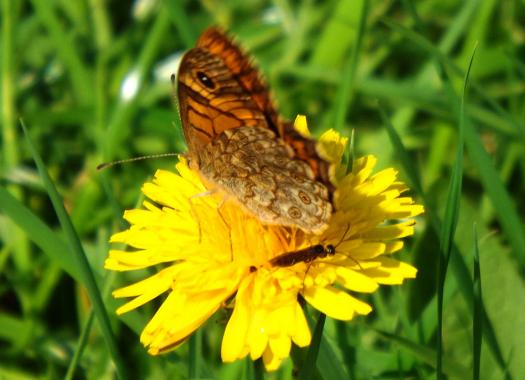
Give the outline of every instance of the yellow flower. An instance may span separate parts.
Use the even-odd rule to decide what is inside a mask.
[[[263,225],[233,202],[223,200],[220,194],[203,194],[206,190],[197,173],[190,170],[184,157],[176,166],[178,173],[158,170],[153,181],[144,185],[142,190],[149,200],[144,202],[144,208],[126,211],[124,217],[132,225],[128,230],[112,235],[111,242],[121,242],[133,247],[134,251],[111,250],[105,264],[106,269],[122,271],[141,269],[160,264],[163,268],[147,279],[117,290],[113,294],[116,298],[135,297],[116,311],[121,314],[136,308],[164,293],[168,293],[166,299],[142,332],[141,340],[152,356],[175,348],[220,308],[232,305],[233,311],[225,329],[221,352],[223,362],[229,362],[249,356],[253,359],[262,357],[267,370],[275,370],[289,354],[292,342],[303,348],[310,343],[311,333],[297,296],[304,298],[310,305],[329,316],[341,320],[350,320],[357,315],[365,315],[371,312],[371,306],[355,297],[355,293],[372,293],[381,285],[401,284],[405,279],[415,277],[417,269],[390,256],[404,246],[401,238],[414,234],[414,216],[423,212],[423,207],[414,203],[410,197],[401,196],[408,188],[398,180],[396,170],[387,169],[371,175],[376,159],[371,155],[356,160],[350,173],[339,178],[334,198],[335,211],[327,229],[322,235],[309,235],[295,229]],[[276,257],[289,252],[307,249],[317,245],[334,248],[335,253],[320,257],[312,256],[293,265],[277,265]],[[320,142],[334,159],[340,160],[346,141],[331,130],[321,137]]]

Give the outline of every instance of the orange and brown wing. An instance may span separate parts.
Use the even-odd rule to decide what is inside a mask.
[[[282,121],[281,125],[284,131],[282,138],[293,150],[295,154],[295,157],[307,163],[311,168],[314,174],[314,178],[326,186],[329,192],[331,198],[335,189],[335,188],[330,179],[330,167],[332,164],[328,161],[320,157],[317,151],[316,145],[317,145],[316,141],[302,135],[296,130],[292,122],[286,121]]]
[[[334,188],[329,178],[330,163],[321,158],[317,152],[315,141],[303,136],[295,130],[292,123],[281,119],[274,105],[267,85],[250,58],[225,32],[218,28],[213,27],[204,31],[198,39],[196,47],[187,52],[183,58],[179,71],[178,85],[179,108],[181,115],[184,132],[190,152],[194,153],[225,130],[245,126],[261,126],[269,128],[293,149],[296,157],[307,163],[313,170],[315,179],[327,186],[331,194]]]
[[[267,126],[265,116],[249,94],[244,90],[220,57],[201,47],[196,47],[186,53],[181,62],[178,75],[178,99],[184,134],[191,154],[197,154],[204,146],[226,130],[243,126]]]
[[[206,49],[221,59],[232,74],[239,84],[250,96],[267,118],[269,126],[277,134],[282,135],[277,129],[279,116],[277,111],[273,104],[268,86],[250,57],[239,45],[222,30],[216,27],[211,27],[202,33],[197,42],[197,46]]]
[[[272,101],[269,88],[257,69],[252,60],[225,32],[218,28],[212,27],[203,32],[199,38],[197,45],[206,49],[222,59],[225,65],[239,82],[242,87],[251,97],[265,115],[269,127],[289,145],[294,150],[296,157],[308,163],[314,172],[315,178],[326,186],[332,194],[334,187],[329,178],[330,163],[320,157],[316,149],[316,141],[302,135],[294,128],[293,123],[282,119]]]

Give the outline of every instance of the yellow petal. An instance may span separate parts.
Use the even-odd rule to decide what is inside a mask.
[[[379,286],[374,280],[367,276],[358,272],[352,270],[345,267],[338,267],[336,272],[339,277],[339,283],[344,286],[348,289],[354,291],[368,293],[374,292]]]
[[[390,254],[398,251],[402,249],[404,245],[404,242],[401,240],[395,240],[387,243],[385,249],[385,254]]]
[[[342,137],[336,130],[330,129],[322,134],[319,139],[318,150],[321,157],[325,159],[329,162],[335,164],[340,163],[348,141],[348,137]]]
[[[376,257],[384,253],[386,247],[385,243],[371,241],[373,242],[369,242],[363,243],[356,247],[350,250],[337,249],[338,252],[347,253],[352,258],[358,260],[364,260]]]
[[[358,191],[369,196],[373,196],[379,194],[387,189],[396,179],[397,173],[394,169],[390,168],[382,171],[374,175],[361,185],[357,187]]]
[[[274,355],[278,358],[282,360],[288,357],[291,349],[291,340],[289,336],[284,334],[279,334],[275,336],[269,338],[269,346]]]
[[[306,116],[302,115],[297,115],[295,120],[294,123],[294,128],[302,135],[306,137],[310,136],[310,132],[308,128],[307,123]]]
[[[155,298],[166,291],[172,286],[173,278],[177,273],[172,268],[168,268],[146,279],[131,285],[115,290],[112,294],[115,298],[130,297],[137,296],[133,300],[118,308],[116,312],[120,315],[136,308]]]
[[[372,278],[380,284],[396,285],[403,283],[404,280],[410,278],[415,278],[417,273],[417,269],[409,264],[389,258],[389,257],[382,256],[374,259],[381,264],[379,267],[365,270],[364,273]]]
[[[282,362],[283,358],[281,358],[274,354],[270,348],[268,347],[266,351],[264,352],[263,357],[263,362],[265,366],[265,369],[270,372],[273,371],[277,370],[280,366]]]
[[[351,320],[355,314],[367,314],[371,312],[372,308],[367,304],[354,298],[345,292],[332,287],[323,288],[317,287],[311,287],[304,290],[303,294],[307,302],[320,311],[329,316],[335,319],[344,320]]]
[[[250,324],[246,340],[250,348],[250,357],[254,360],[262,356],[268,344],[268,329],[266,323],[268,315],[264,309],[259,311],[255,311],[250,319]]]
[[[155,354],[165,352],[174,348],[185,339],[199,327],[222,305],[225,300],[231,296],[231,289],[223,289],[222,291],[204,292],[189,297],[173,292],[172,291],[168,297],[163,303],[155,315],[145,328],[141,335],[141,342],[149,348],[148,353]]]
[[[409,236],[414,234],[414,228],[415,220],[410,220],[408,221],[392,225],[378,227],[366,233],[365,237],[369,239],[378,240],[391,240],[404,237]]]
[[[304,347],[310,344],[311,340],[311,333],[305,316],[303,310],[300,305],[296,301],[295,308],[295,323],[291,326],[293,329],[292,335],[292,339],[296,345],[300,347]]]
[[[361,157],[355,160],[353,166],[351,175],[356,177],[360,183],[364,182],[371,174],[373,169],[376,164],[377,160],[373,155],[369,155],[367,156]]]
[[[250,304],[245,299],[245,294],[248,288],[252,286],[251,281],[244,281],[241,285],[237,294],[237,300],[232,314],[227,324],[223,337],[221,348],[221,357],[224,362],[231,362],[239,358],[243,357],[243,353],[247,334],[250,322],[249,318],[250,316],[249,310],[245,307]]]

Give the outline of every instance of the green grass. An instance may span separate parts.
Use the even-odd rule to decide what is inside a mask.
[[[151,378],[290,379],[296,375],[304,379],[437,379],[438,368],[449,379],[520,379],[525,371],[525,237],[525,67],[523,63],[525,3],[518,2],[438,0],[289,2],[285,1],[160,1],[136,15],[126,2],[15,0],[1,2],[0,73],[1,77],[0,202],[0,379],[111,378]],[[168,75],[176,70],[174,56],[192,46],[200,31],[215,23],[228,28],[250,49],[269,81],[284,117],[306,114],[314,134],[333,127],[349,137],[354,129],[353,156],[376,154],[379,167],[396,167],[426,211],[417,221],[416,234],[397,257],[418,267],[418,278],[400,287],[383,289],[371,297],[374,313],[345,324],[309,312],[313,343],[310,349],[293,349],[292,356],[275,375],[265,373],[261,362],[220,363],[220,344],[225,316],[216,316],[174,353],[151,358],[139,343],[139,333],[155,310],[151,304],[118,318],[114,312],[120,303],[109,296],[113,289],[137,279],[134,274],[109,274],[102,270],[111,234],[123,229],[122,212],[140,203],[140,187],[160,167],[173,169],[174,158],[141,161],[96,172],[100,162],[185,149]],[[136,79],[136,91],[127,99],[121,95],[122,83]],[[461,95],[474,46],[478,44],[465,95]],[[447,271],[437,272],[442,254],[451,254]],[[25,138],[18,119],[23,119],[30,139]]]

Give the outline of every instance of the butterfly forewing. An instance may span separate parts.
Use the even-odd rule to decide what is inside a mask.
[[[178,77],[178,92],[179,108],[182,120],[184,133],[190,152],[196,152],[223,132],[228,129],[238,128],[242,126],[258,126],[267,127],[267,123],[264,115],[246,91],[239,86],[237,81],[219,57],[215,56],[210,52],[201,48],[194,48],[185,54],[180,66]]]
[[[313,170],[315,179],[324,184],[331,193],[335,190],[329,176],[330,163],[320,157],[317,151],[315,141],[300,134],[294,127],[292,123],[281,118],[273,104],[268,86],[247,54],[230,38],[221,30],[217,28],[208,28],[199,38],[197,45],[205,48],[222,59],[225,65],[238,81],[240,86],[248,93],[266,117],[268,127],[284,140],[294,151],[296,157],[306,162]]]
[[[205,48],[213,54],[220,58],[228,69],[237,80],[239,84],[252,99],[267,118],[269,126],[277,135],[282,134],[277,129],[279,115],[272,102],[268,86],[253,63],[252,59],[230,38],[221,30],[217,28],[210,28],[203,32],[198,41],[197,46]]]

